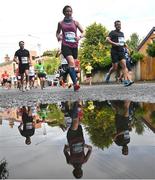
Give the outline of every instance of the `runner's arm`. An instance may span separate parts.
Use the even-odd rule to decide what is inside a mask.
[[[106,39],[106,41],[110,43],[112,45],[116,46],[120,46],[120,44],[113,41],[112,41],[110,37],[108,36]]]
[[[70,156],[68,152],[69,150],[69,146],[65,144],[64,149],[64,154],[66,158],[66,160],[69,165],[70,162]]]
[[[61,25],[59,21],[57,28],[56,35],[58,41],[61,41],[62,39],[62,34],[60,34],[62,29],[61,30]]]
[[[85,158],[85,162],[87,162],[91,154],[92,150],[92,146],[85,144],[84,147],[88,148],[87,154],[86,154]]]
[[[75,21],[77,27],[81,33],[81,35],[77,37],[77,41],[78,41],[82,38],[84,37],[85,33],[83,28],[78,21]]]
[[[17,65],[19,62],[20,61],[16,58],[19,58],[15,55],[13,59],[14,63],[15,61]]]

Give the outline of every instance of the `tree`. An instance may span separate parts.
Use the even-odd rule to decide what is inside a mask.
[[[148,44],[147,51],[146,49],[147,54],[151,57],[155,57],[155,41],[152,43]]]
[[[47,74],[54,74],[55,71],[59,69],[58,68],[60,64],[60,60],[58,58],[54,57],[46,57],[45,59],[44,57],[44,62],[45,70]]]
[[[140,53],[135,51],[136,52],[132,52],[131,56],[133,64],[134,63],[135,63],[139,61],[143,60],[144,55]]]
[[[140,43],[140,40],[138,35],[136,34],[138,33],[132,33],[132,35],[131,35],[129,40],[126,41],[127,44],[129,48],[131,55],[130,53],[133,63],[137,63],[138,61],[142,60],[144,56],[142,55],[144,54],[139,53],[138,50],[137,50]]]
[[[127,44],[131,52],[132,50],[133,52],[137,51],[137,49],[140,43],[140,41],[139,37],[137,33],[132,33],[132,36],[131,34],[130,39],[126,41]]]
[[[94,107],[95,107],[93,111],[90,110],[86,104],[86,107],[82,110],[84,110],[84,116],[82,121],[85,126],[86,126],[86,130],[88,133],[93,144],[99,148],[100,148],[103,150],[104,148],[108,148],[113,142],[112,137],[115,132],[115,126],[114,113],[111,107],[107,106],[106,102],[94,102]]]
[[[79,55],[81,63],[82,68],[83,67],[89,62],[90,62],[94,69],[97,70],[108,66],[111,64],[110,57],[110,52],[109,43],[108,45],[105,41],[108,34],[108,30],[103,26],[101,24],[93,23],[93,24],[87,27],[86,29],[85,38],[81,45],[81,47],[79,51]]]
[[[43,55],[44,57],[45,55],[44,60],[44,62],[45,70],[47,74],[54,74],[54,73],[58,68],[60,64],[60,62],[59,58],[56,58],[56,56],[57,50],[55,49],[53,50],[49,50],[44,52]]]
[[[45,51],[43,54],[43,56],[47,56],[51,57],[55,55],[54,54],[53,51],[49,50]]]
[[[57,104],[50,104],[48,107],[47,120],[48,118],[48,125],[54,127],[54,126],[58,126],[62,124],[64,124],[64,115],[61,111]]]

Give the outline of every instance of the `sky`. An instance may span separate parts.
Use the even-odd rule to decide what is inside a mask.
[[[56,36],[55,37],[58,22],[62,20],[63,18],[62,10],[65,5],[70,5],[73,10],[73,18],[79,22],[83,27],[84,29],[88,26],[95,22],[100,23],[104,26],[110,31],[114,29],[114,21],[120,19],[122,24],[122,31],[124,32],[126,40],[129,38],[132,33],[136,32],[139,36],[140,39],[143,39],[155,25],[155,0],[55,0],[0,0],[0,63],[4,61],[3,58],[7,53],[11,59],[13,58],[15,51],[19,48],[18,43],[21,40],[25,41],[25,48],[29,50],[36,50],[40,54],[45,51],[60,47],[60,45],[57,41]]]

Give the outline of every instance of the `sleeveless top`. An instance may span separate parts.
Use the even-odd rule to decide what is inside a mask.
[[[62,45],[71,47],[72,48],[76,48],[78,47],[78,43],[75,39],[75,38],[77,35],[77,28],[76,24],[74,20],[70,21],[72,22],[67,23],[63,21],[60,22],[61,27],[63,36],[62,43]]]

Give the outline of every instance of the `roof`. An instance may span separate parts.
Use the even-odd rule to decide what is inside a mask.
[[[139,50],[149,38],[153,33],[155,31],[155,27],[153,27],[149,33],[147,35],[142,41],[138,47],[137,49]]]
[[[13,62],[12,59],[11,61],[0,63],[0,67],[10,64],[14,63]]]
[[[155,127],[148,121],[146,119],[142,118],[142,121],[155,133]]]

